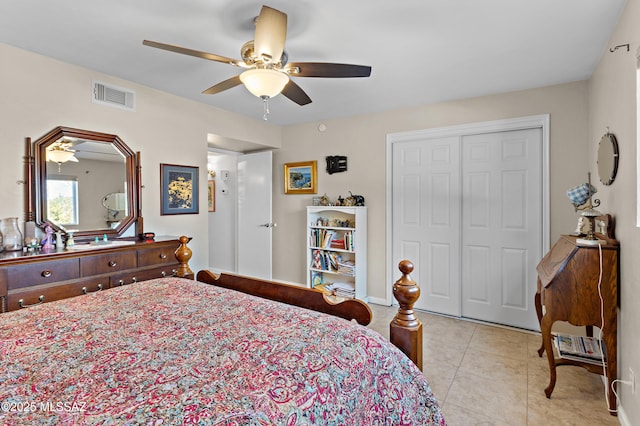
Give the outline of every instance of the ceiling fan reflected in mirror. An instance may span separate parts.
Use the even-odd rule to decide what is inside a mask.
[[[263,6],[255,21],[255,39],[246,43],[241,48],[241,61],[219,55],[148,40],[143,41],[143,45],[244,68],[242,73],[212,86],[201,93],[206,94],[215,94],[242,84],[254,95],[262,99],[264,103],[264,119],[267,120],[269,99],[281,93],[286,97],[301,106],[313,102],[300,86],[293,81],[291,77],[349,78],[360,77],[370,77],[371,67],[367,66],[337,63],[313,62],[288,62],[288,56],[284,49],[287,29],[287,14],[267,6]]]

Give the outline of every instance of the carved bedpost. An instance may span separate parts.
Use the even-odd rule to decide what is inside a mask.
[[[414,314],[413,307],[420,295],[420,289],[417,284],[409,275],[414,269],[413,263],[407,260],[402,260],[399,264],[399,269],[403,274],[401,278],[394,283],[393,288],[393,294],[400,306],[396,315],[390,325],[390,341],[411,359],[422,372],[422,323]]]
[[[175,256],[179,263],[176,273],[177,277],[189,278],[193,278],[194,274],[192,270],[189,267],[188,262],[192,256],[192,251],[186,244],[192,239],[185,236],[180,236],[179,240],[181,244],[175,252]]]

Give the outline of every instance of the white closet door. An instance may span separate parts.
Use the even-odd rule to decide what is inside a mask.
[[[493,322],[536,330],[538,326],[533,301],[536,283],[536,265],[542,252],[542,149],[543,141],[541,128],[467,135],[423,137],[394,141],[392,145],[392,197],[391,216],[393,269],[402,258],[412,260],[416,267],[412,275],[421,287],[421,296],[415,307],[435,312]]]
[[[392,248],[394,269],[401,259],[410,259],[417,267],[411,277],[421,286],[421,296],[415,307],[421,309],[452,315],[460,316],[461,291],[460,272],[460,163],[459,142],[460,138],[456,136],[437,139],[393,143],[393,198],[392,202],[393,230]]]
[[[461,230],[462,240],[462,316],[531,329],[538,327],[533,301],[536,288],[536,268],[542,243],[542,173],[541,169],[542,141],[541,129],[523,130],[464,136],[462,140],[462,194],[463,202]]]

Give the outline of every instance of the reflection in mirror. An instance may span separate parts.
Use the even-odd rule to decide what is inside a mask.
[[[600,181],[605,185],[610,185],[614,182],[617,172],[619,157],[618,146],[617,141],[614,135],[610,133],[606,133],[601,139],[599,144],[597,161],[599,177]]]
[[[126,194],[123,192],[114,192],[103,197],[102,204],[107,211],[107,225],[111,228],[117,227],[122,217],[127,216],[127,211]]]
[[[34,143],[36,159],[36,219],[39,225],[48,223],[58,230],[73,232],[76,238],[106,234],[118,236],[138,218],[138,179],[135,165],[136,159],[134,154],[117,136],[75,129],[61,127],[53,130]]]

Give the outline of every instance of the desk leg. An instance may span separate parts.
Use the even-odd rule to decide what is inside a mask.
[[[546,351],[549,365],[550,379],[549,385],[545,390],[545,394],[549,399],[555,387],[556,379],[556,368],[554,354],[552,346],[551,337],[551,330],[553,322],[547,314],[542,318],[541,325],[541,330],[542,334],[543,346],[542,350]]]
[[[534,303],[539,324],[541,327],[542,317],[541,292],[541,283],[538,278],[537,285],[537,289],[536,293],[534,297]],[[541,345],[537,352],[540,358],[544,352],[544,342],[541,342]]]

